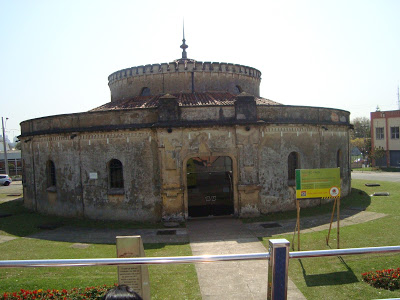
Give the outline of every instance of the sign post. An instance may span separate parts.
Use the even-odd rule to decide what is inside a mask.
[[[296,196],[297,218],[296,227],[298,231],[298,250],[300,250],[300,205],[299,200],[306,199],[335,199],[332,212],[329,231],[326,240],[328,245],[330,232],[334,215],[336,205],[337,207],[337,246],[339,249],[340,219],[340,188],[341,184],[340,173],[340,168],[327,168],[325,169],[296,169]]]

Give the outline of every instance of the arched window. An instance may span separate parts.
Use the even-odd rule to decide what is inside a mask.
[[[23,158],[22,163],[22,184],[24,185],[26,182],[26,172],[25,167],[26,163],[25,165],[25,161]]]
[[[288,157],[288,184],[291,185],[295,185],[295,170],[298,169],[299,169],[299,154],[296,152],[291,152]]]
[[[56,176],[55,165],[53,161],[49,160],[47,164],[47,179],[48,187],[52,187],[56,186]]]
[[[240,94],[242,92],[242,88],[238,85],[236,85],[234,89],[234,93],[236,94]]]
[[[150,96],[150,89],[147,87],[143,87],[140,94],[142,96]]]
[[[342,156],[342,151],[340,149],[337,151],[336,160],[336,167],[340,168],[340,177],[342,178],[343,171]]]
[[[123,168],[122,163],[118,160],[116,159],[112,159],[109,163],[109,176],[110,188],[122,188],[124,187],[123,176]]]

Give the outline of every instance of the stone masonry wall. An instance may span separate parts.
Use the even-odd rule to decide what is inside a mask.
[[[243,114],[248,119],[235,120],[239,115],[237,109],[245,111],[242,107],[225,106],[221,107],[181,107],[177,122],[168,126],[158,126],[157,109],[75,114],[36,119],[23,122],[21,139],[24,168],[24,199],[26,207],[50,214],[86,217],[97,219],[152,221],[164,219],[182,220],[188,216],[188,206],[186,161],[195,156],[229,156],[233,163],[233,200],[235,215],[243,217],[295,208],[295,189],[288,181],[288,157],[291,152],[298,153],[300,168],[336,168],[339,154],[342,179],[342,196],[347,195],[350,191],[349,144],[349,112],[321,108],[257,106],[256,118],[253,110]],[[116,191],[109,188],[109,175],[108,164],[111,159],[119,159],[123,165],[124,189]],[[49,159],[55,163],[57,183],[55,187],[48,187],[48,166]],[[202,121],[214,121],[213,125],[202,123],[187,127],[188,123]],[[300,202],[302,206],[317,205],[316,200]],[[99,129],[101,124],[112,124]],[[148,124],[141,129],[139,124]],[[128,127],[120,130],[121,124]]]
[[[142,90],[146,87],[150,89],[150,95],[181,93],[203,92],[212,91],[227,91],[233,93],[237,93],[237,87],[239,87],[241,92],[245,92],[258,97],[261,78],[261,72],[253,68],[237,65],[223,63],[197,62],[188,62],[186,65],[173,63],[156,65],[152,65],[135,67],[118,71],[109,76],[109,85],[111,93],[111,101],[115,101],[129,98],[140,95]]]
[[[94,219],[123,220],[157,220],[161,218],[161,210],[158,156],[156,143],[150,130],[143,130],[139,132],[121,132],[95,133],[79,135],[72,139],[68,136],[55,135],[51,137],[41,136],[33,138],[29,143],[24,143],[24,158],[27,162],[31,156],[34,161],[34,168],[25,167],[26,176],[23,189],[27,192],[24,199],[26,206],[44,213],[66,216],[87,217]],[[112,159],[118,159],[123,163],[124,187],[122,192],[115,193],[109,188],[107,163]],[[55,188],[48,187],[48,175],[47,164],[50,159],[55,165],[57,183]],[[91,179],[90,174],[96,174],[97,179]],[[33,147],[33,151],[28,147]]]

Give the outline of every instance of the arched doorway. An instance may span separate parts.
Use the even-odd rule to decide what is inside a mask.
[[[233,193],[232,160],[229,156],[203,156],[201,157],[193,157],[187,161],[187,180],[188,202],[188,213],[189,217],[193,217],[229,215],[234,214]]]

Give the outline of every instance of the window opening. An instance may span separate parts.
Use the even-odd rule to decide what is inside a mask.
[[[297,152],[291,152],[288,157],[288,181],[289,185],[294,185],[295,183],[295,170],[298,169],[299,169],[299,157]]]
[[[339,169],[340,167],[340,178],[342,178],[343,171],[342,164],[342,151],[339,149],[337,152],[336,163],[336,165]]]
[[[377,127],[376,130],[376,139],[379,140],[380,140],[384,139],[384,128],[382,127]]]
[[[55,186],[56,186],[56,175],[55,166],[54,162],[50,160],[48,163],[48,187]]]
[[[242,88],[238,85],[236,85],[234,89],[234,93],[236,94],[240,94],[242,92]]]
[[[139,95],[144,96],[150,96],[150,89],[147,87],[143,87],[141,91],[141,94]]]
[[[116,159],[112,159],[109,164],[110,180],[110,188],[122,188],[124,187],[123,176],[123,168],[122,163],[118,160]]]
[[[399,128],[398,126],[396,127],[391,127],[391,139],[399,139]]]

